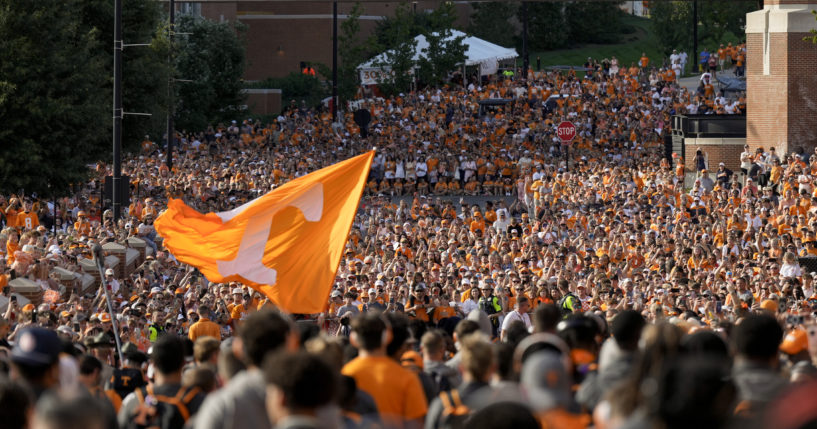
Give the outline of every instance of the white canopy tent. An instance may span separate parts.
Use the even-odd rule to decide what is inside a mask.
[[[456,30],[451,30],[450,40],[460,36],[464,37],[463,43],[466,47],[465,66],[479,66],[482,76],[493,74],[497,72],[499,62],[518,57],[516,50],[511,48],[505,48],[472,36],[468,36],[464,33]],[[358,66],[362,84],[366,85],[379,83],[383,73],[391,71],[389,66],[379,67],[378,64],[386,63],[388,58],[388,52],[381,54]],[[413,62],[418,62],[429,45],[424,35],[419,35],[414,38],[414,48]]]

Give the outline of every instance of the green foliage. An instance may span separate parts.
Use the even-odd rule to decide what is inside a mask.
[[[435,32],[426,34],[425,36],[429,46],[422,51],[423,54],[418,63],[420,70],[419,76],[422,81],[431,85],[438,85],[447,80],[449,72],[453,71],[456,67],[464,62],[466,49],[463,36],[453,37],[450,29],[446,29]]]
[[[317,107],[325,97],[330,95],[328,89],[317,77],[296,72],[293,72],[286,76],[278,78],[270,78],[256,82],[248,86],[252,88],[263,88],[280,89],[282,92],[282,103],[284,106],[288,105],[289,100],[295,100],[300,106],[300,101],[305,101],[308,107]],[[322,65],[317,65],[321,68],[328,68]]]
[[[245,28],[241,23],[221,23],[189,17],[184,17],[176,23],[178,33],[191,33],[176,37],[178,45],[177,49],[175,78],[193,82],[181,82],[176,85],[178,92],[176,115],[177,129],[201,130],[214,123],[236,118],[245,99],[241,91],[244,85],[241,80],[245,65],[245,49],[243,35]]]
[[[374,65],[384,69],[391,69],[391,73],[384,73],[385,81],[380,84],[382,90],[388,94],[406,91],[410,88],[413,79],[411,71],[415,64],[413,60],[414,50],[414,42],[413,38],[421,32],[417,22],[417,14],[413,13],[406,2],[402,2],[396,7],[394,16],[379,22],[375,31],[375,41],[377,50],[385,52],[383,60]]]
[[[753,11],[757,10],[757,2],[754,0],[737,0],[725,2],[699,2],[698,12],[700,25],[699,30],[699,46],[702,41],[711,47],[718,47],[720,43],[724,43],[728,34],[735,35],[743,35],[746,22],[746,14]],[[740,36],[739,41],[745,38]]]
[[[722,43],[737,43],[745,39],[744,34],[744,29],[746,22],[746,14],[757,9],[757,3],[753,0],[737,0],[725,2],[707,2],[699,1],[698,6],[698,39],[699,51],[706,47],[710,49],[716,49]],[[691,2],[679,1],[651,3],[651,17],[653,21],[653,29],[658,38],[659,45],[665,54],[669,54],[674,49],[685,49],[692,53],[693,42],[692,35],[693,17],[693,7]],[[694,53],[693,57],[697,58],[698,53]]]
[[[416,13],[411,10],[409,4],[404,1],[397,5],[394,16],[377,23],[373,44],[377,51],[385,52],[384,58],[374,66],[392,70],[391,74],[384,74],[386,81],[381,83],[380,88],[386,95],[407,91],[411,86],[413,79],[412,70],[415,66],[419,67],[419,77],[426,83],[439,83],[464,60],[466,48],[461,37],[451,39],[451,30],[456,20],[456,12],[451,2],[443,2],[431,13],[422,12]],[[413,58],[415,49],[414,37],[423,34],[427,39],[429,46],[416,64]]]
[[[666,2],[655,2],[651,3],[650,11],[652,22],[652,29],[657,38],[659,46],[664,54],[670,54],[673,49],[687,49],[692,59],[697,58],[697,53],[692,53],[692,29],[691,31],[693,17],[692,12],[692,3],[683,1],[668,1]]]
[[[346,18],[341,22],[338,40],[338,51],[340,62],[338,69],[338,95],[341,102],[354,98],[359,82],[359,75],[356,67],[365,61],[368,55],[372,50],[372,40],[362,41],[360,35],[360,25],[359,18],[363,12],[363,8],[360,2],[356,2]],[[331,69],[327,72],[322,72],[326,77],[331,79]]]
[[[568,40],[568,33],[564,30],[567,23],[563,11],[565,5],[561,2],[542,2],[540,3],[530,3],[527,5],[528,23],[528,37],[529,49],[534,49],[547,50],[560,48],[565,46]],[[522,21],[522,7],[517,12],[519,21]]]
[[[813,36],[808,36],[803,39],[806,41],[810,41],[815,44],[817,44],[817,29],[811,29],[810,32]],[[815,19],[817,19],[817,10],[812,10],[811,12],[814,16],[815,14]]]
[[[429,46],[422,51],[422,56],[418,62],[420,79],[427,84],[438,85],[447,80],[448,74],[465,61],[465,53],[467,49],[465,45],[463,36],[453,37],[452,28],[457,15],[451,3],[444,2],[430,14],[425,14],[428,18],[427,30],[424,34]]]
[[[528,39],[531,49],[541,49],[548,50],[564,48],[585,43],[608,44],[619,43],[622,34],[632,30],[622,25],[623,13],[614,2],[529,2],[527,6],[528,12],[529,32]],[[517,10],[517,19],[521,22],[523,18],[523,7]]]
[[[621,65],[627,66],[637,63],[643,51],[652,61],[660,62],[664,55],[658,47],[657,40],[652,30],[652,23],[650,19],[629,15],[625,15],[622,19],[623,26],[633,33],[625,35],[621,43],[605,45],[599,44],[585,44],[567,49],[543,51],[534,51],[531,55],[531,64],[535,66],[538,56],[541,61],[541,68],[556,65],[569,65],[580,66],[590,57],[597,59],[616,57]]]
[[[569,39],[571,43],[589,43],[610,44],[620,42],[623,27],[621,21],[623,13],[616,3],[610,2],[572,2],[565,5],[565,19],[568,26],[565,30],[569,32]]]
[[[472,4],[473,11],[468,28],[468,32],[474,36],[498,45],[506,47],[514,46],[517,30],[511,22],[517,12],[518,7],[518,3],[512,2],[508,2],[492,1],[494,2],[476,3]]]
[[[159,1],[153,0],[123,0],[123,38],[125,44],[139,44],[150,43],[145,47],[126,47],[123,53],[123,106],[125,111],[151,113],[151,117],[126,115],[123,119],[123,133],[122,142],[125,149],[137,149],[144,136],[150,134],[155,138],[164,134],[167,108],[167,85],[169,69],[168,59],[167,18]],[[114,6],[111,0],[85,0],[80,3],[80,13],[83,26],[95,30],[96,40],[104,47],[97,52],[103,56],[108,78],[102,92],[105,98],[105,107],[113,105],[113,50],[109,48],[114,36]],[[107,121],[104,133],[111,135],[112,121]]]
[[[71,184],[88,178],[87,164],[101,157],[110,146],[111,104],[105,102],[105,90],[111,76],[106,71],[105,56],[98,53],[111,47],[111,43],[100,44],[98,30],[82,25],[82,0],[0,0],[0,50],[4,58],[0,62],[0,115],[3,119],[3,126],[0,130],[0,192],[14,192],[22,189],[48,196],[65,192]]]

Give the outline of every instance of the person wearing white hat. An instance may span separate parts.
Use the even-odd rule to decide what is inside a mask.
[[[113,295],[113,296],[117,296],[119,292],[120,288],[120,283],[114,277],[114,272],[111,268],[107,268],[105,272],[105,281],[104,279],[106,285]]]

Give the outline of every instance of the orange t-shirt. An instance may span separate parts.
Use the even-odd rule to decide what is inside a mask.
[[[391,358],[384,356],[356,357],[342,368],[342,374],[354,378],[358,387],[372,396],[380,414],[387,426],[402,427],[405,421],[423,418],[427,411],[427,404],[426,397],[418,376],[414,373],[404,368]]]

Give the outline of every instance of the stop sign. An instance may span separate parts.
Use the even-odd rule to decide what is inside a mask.
[[[557,135],[563,144],[569,144],[575,138],[576,134],[576,127],[572,122],[568,121],[563,121],[558,125],[557,130]]]

